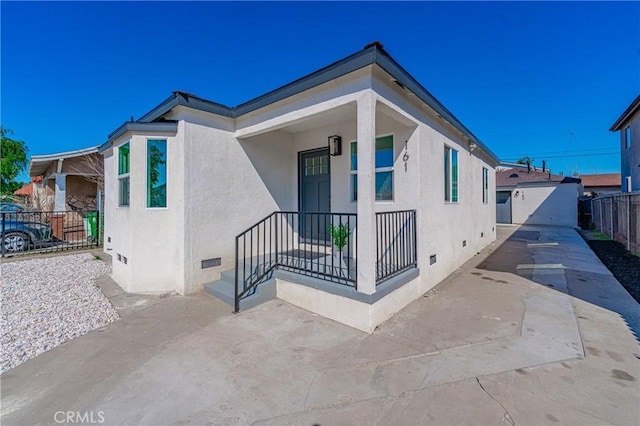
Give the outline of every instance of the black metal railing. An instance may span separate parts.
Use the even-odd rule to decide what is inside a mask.
[[[98,211],[92,210],[58,211],[33,211],[17,210],[0,212],[0,248],[2,257],[24,254],[61,251],[97,247],[101,246],[101,216]]]
[[[235,301],[234,312],[238,312],[241,299],[255,290],[256,286],[268,278],[273,270],[277,268],[338,283],[355,287],[357,272],[355,230],[357,226],[356,214],[344,213],[310,212],[292,212],[283,211],[272,213],[237,236],[235,243]]]
[[[416,210],[406,210],[404,211],[397,211],[376,213],[376,285],[411,268],[417,267],[417,241]]]

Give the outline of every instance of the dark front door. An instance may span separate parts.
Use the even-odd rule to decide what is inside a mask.
[[[326,241],[328,236],[327,229],[330,219],[329,215],[315,214],[310,213],[330,213],[330,169],[328,148],[313,150],[299,153],[299,207],[301,214],[300,229],[301,237],[307,240]]]

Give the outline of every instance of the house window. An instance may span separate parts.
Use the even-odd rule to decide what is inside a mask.
[[[152,208],[163,207],[167,206],[166,170],[167,148],[167,140],[147,140],[147,207]]]
[[[625,129],[625,137],[624,135],[625,142],[625,146],[626,148],[630,148],[631,146],[631,131],[630,126],[627,126]]]
[[[376,201],[393,201],[393,177],[394,151],[393,134],[387,136],[377,137],[375,143],[375,197]],[[358,190],[357,173],[357,142],[351,142],[351,178],[352,200],[357,201]]]
[[[119,206],[129,206],[130,200],[130,180],[129,176],[130,170],[130,145],[128,142],[118,148],[118,175],[119,197]]]
[[[444,178],[445,186],[445,202],[450,202],[454,203],[458,202],[458,151],[446,146],[444,147],[444,164],[445,180]]]
[[[489,178],[488,169],[483,167],[482,170],[482,199],[484,204],[488,204],[489,191],[488,193],[489,185]]]
[[[625,192],[632,192],[633,190],[632,185],[631,176],[626,176],[625,179]]]

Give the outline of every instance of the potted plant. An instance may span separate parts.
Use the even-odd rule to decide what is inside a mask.
[[[333,243],[337,250],[334,253],[334,259],[336,259],[336,263],[335,267],[339,268],[339,272],[341,275],[344,271],[348,276],[348,272],[344,264],[343,255],[343,251],[345,247],[348,243],[351,232],[347,224],[339,223],[341,224],[335,225],[332,224],[327,227],[331,235]]]

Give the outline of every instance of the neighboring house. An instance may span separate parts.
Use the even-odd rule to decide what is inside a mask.
[[[14,191],[14,195],[16,198],[22,205],[33,208],[39,207],[42,205],[47,205],[53,203],[53,191],[42,185],[43,181],[43,176],[36,176],[31,178],[31,182],[25,185],[18,190]]]
[[[547,171],[542,171],[514,168],[500,171],[496,173],[496,214],[498,223],[577,226],[578,216],[577,204],[578,200],[580,179],[576,178],[554,175]]]
[[[271,92],[232,108],[178,91],[136,121],[124,122],[99,149],[105,155],[105,250],[113,255],[113,277],[127,292],[167,292],[190,293],[203,289],[227,288],[235,308],[247,306],[251,293],[271,288],[278,298],[367,332],[431,288],[495,239],[494,169],[499,159],[375,42],[363,50]]]
[[[43,155],[35,155],[31,157],[29,167],[29,175],[34,179],[37,175],[42,177],[42,187],[49,188],[49,193],[54,195],[51,207],[55,211],[80,210],[95,210],[104,177],[103,157],[98,154],[98,146],[80,150]]]
[[[615,193],[619,193],[621,190],[621,177],[620,173],[609,173],[607,174],[589,174],[581,175],[580,177],[583,189],[582,193],[586,196],[594,196]]]
[[[628,192],[640,190],[640,94],[629,106],[614,123],[609,130],[613,132],[620,131],[621,166],[622,188],[622,192]]]

